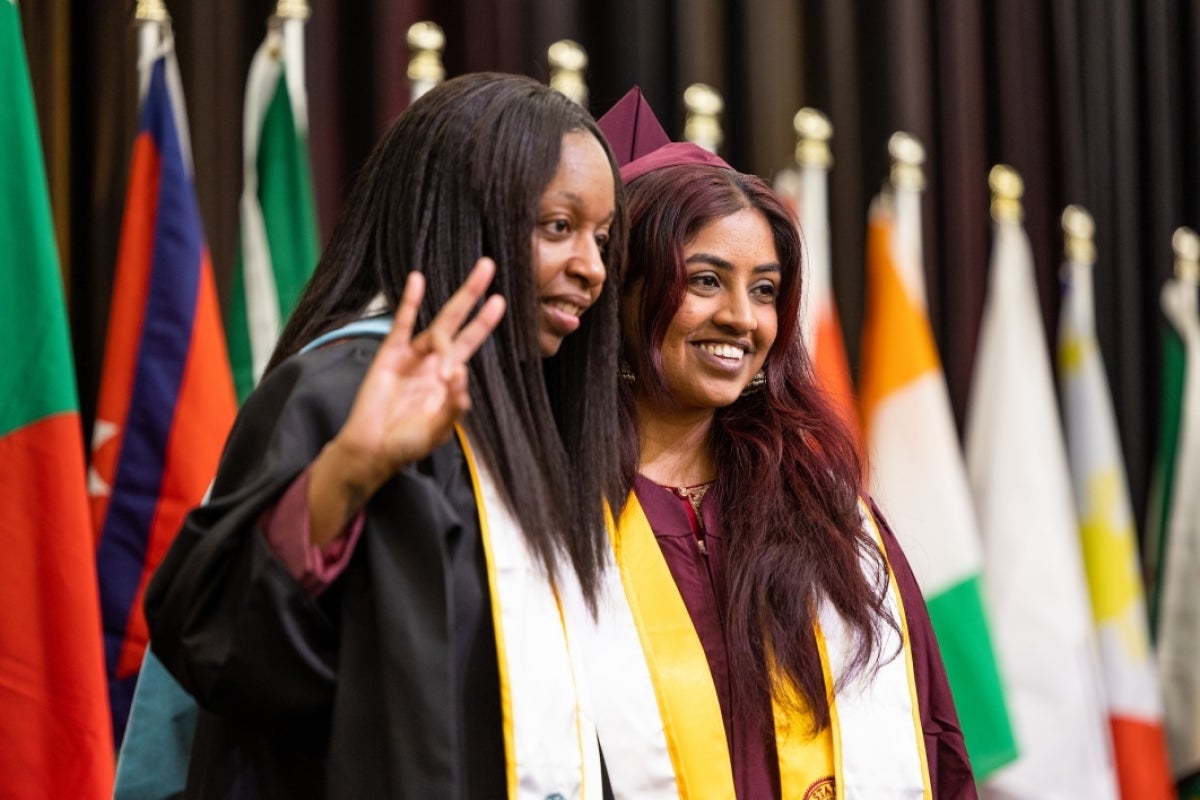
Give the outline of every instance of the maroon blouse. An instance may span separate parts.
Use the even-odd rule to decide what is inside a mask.
[[[735,706],[737,695],[733,692],[721,611],[727,600],[724,578],[726,543],[719,530],[715,505],[709,494],[700,501],[703,537],[690,501],[676,492],[638,475],[634,489],[684,601],[708,659],[724,721],[737,797],[746,800],[782,796],[768,696],[750,699],[762,709],[757,715]],[[904,606],[913,656],[915,681],[934,797],[946,798],[973,798],[977,796],[972,772],[937,644],[918,585],[896,539],[877,509],[873,509]],[[765,721],[755,725],[753,718]]]

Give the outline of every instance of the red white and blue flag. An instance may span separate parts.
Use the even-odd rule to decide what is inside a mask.
[[[144,57],[139,131],[134,145],[93,437],[89,490],[98,540],[97,558],[109,688],[116,742],[121,742],[137,676],[148,639],[142,604],[147,583],[190,509],[202,500],[237,409],[210,260],[193,187],[184,108],[170,35]]]

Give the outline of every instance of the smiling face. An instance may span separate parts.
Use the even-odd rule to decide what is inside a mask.
[[[764,363],[777,334],[776,300],[781,282],[781,271],[772,231],[765,216],[755,209],[746,208],[707,223],[683,248],[687,280],[682,302],[667,328],[661,347],[663,378],[673,406],[680,410],[713,410],[732,404]]]
[[[605,254],[616,206],[612,168],[600,143],[588,132],[570,132],[563,136],[560,161],[556,173],[539,200],[538,218],[532,238],[532,251],[536,271],[539,308],[539,347],[543,357],[554,356],[565,338],[579,328],[581,315],[599,298],[606,277]]]

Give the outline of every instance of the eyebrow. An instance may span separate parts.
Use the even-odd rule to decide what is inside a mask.
[[[686,264],[703,263],[725,271],[733,271],[733,264],[725,259],[706,253],[696,253],[686,259]],[[752,267],[753,274],[770,273],[782,273],[781,267],[778,262],[769,262]]]
[[[565,198],[572,202],[576,207],[580,207],[584,205],[583,198],[574,192],[559,191],[554,193],[554,196]],[[616,215],[616,211],[614,207],[605,217],[603,221],[608,222],[614,220]]]

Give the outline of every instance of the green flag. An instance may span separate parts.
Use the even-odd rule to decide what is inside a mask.
[[[1163,329],[1163,374],[1162,378],[1159,434],[1152,475],[1145,533],[1144,562],[1149,603],[1149,612],[1152,635],[1157,636],[1159,611],[1161,596],[1161,568],[1166,542],[1166,530],[1173,486],[1181,416],[1186,355],[1182,338],[1172,325],[1168,324]]]
[[[241,232],[228,318],[227,338],[239,401],[244,398],[259,380],[281,329],[312,272],[320,253],[308,148],[303,52],[303,20],[286,19],[279,25],[272,25],[252,61],[245,94],[244,183],[240,207]]]
[[[1200,798],[1200,645],[1200,555],[1200,416],[1200,322],[1196,275],[1169,279],[1162,290],[1161,305],[1170,325],[1167,337],[1163,427],[1155,472],[1155,492],[1151,500],[1151,519],[1157,544],[1157,582],[1154,593],[1159,670],[1165,699],[1166,725],[1172,765],[1183,798]]]
[[[13,797],[100,798],[110,796],[113,771],[113,743],[106,688],[94,545],[87,501],[83,443],[68,326],[42,153],[18,10],[11,0],[0,0],[0,254],[0,438],[0,480],[4,501],[0,517],[0,633],[0,794]]]

